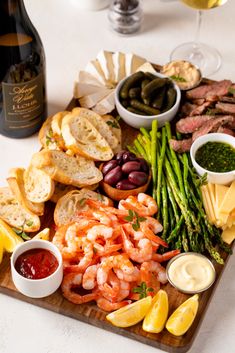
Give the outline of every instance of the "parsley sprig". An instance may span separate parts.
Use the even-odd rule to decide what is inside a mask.
[[[106,122],[107,124],[108,125],[112,127],[112,128],[116,128],[119,129],[120,127],[118,121],[120,120],[120,116],[117,116],[115,121],[114,119],[113,121],[109,120]]]
[[[25,240],[29,240],[31,239],[25,232],[25,225],[28,225],[26,226],[31,227],[33,225],[33,221],[31,220],[27,221],[25,221],[21,227],[19,228],[21,229],[12,228],[14,232],[18,235],[23,239]]]
[[[46,146],[50,146],[48,145],[53,143],[57,144],[57,142],[54,137],[53,134],[53,130],[50,128],[46,136]]]
[[[139,294],[139,299],[143,299],[143,298],[147,297],[148,293],[150,292],[154,292],[154,289],[150,287],[147,287],[147,284],[144,282],[143,281],[140,285],[134,288],[133,287],[133,292]]]
[[[138,231],[140,228],[140,222],[142,222],[146,220],[146,218],[142,217],[139,216],[137,212],[132,210],[128,210],[128,214],[130,214],[123,219],[127,220],[125,221],[132,222],[132,228],[136,231]]]
[[[179,75],[174,75],[170,76],[171,79],[178,82],[187,82],[187,80],[183,77]]]

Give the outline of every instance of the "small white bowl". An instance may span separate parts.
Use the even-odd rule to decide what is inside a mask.
[[[135,128],[145,127],[146,128],[151,128],[152,121],[158,119],[158,126],[161,127],[166,123],[164,122],[170,121],[174,118],[179,108],[181,97],[181,92],[179,87],[172,81],[173,86],[176,91],[176,100],[174,105],[167,111],[163,113],[156,115],[141,115],[133,113],[129,111],[120,103],[119,94],[121,88],[126,80],[130,75],[119,82],[116,88],[115,93],[115,103],[118,113],[125,122],[129,125]],[[155,76],[162,78],[168,78],[167,76],[156,72]]]
[[[63,277],[63,268],[62,257],[60,252],[58,248],[52,243],[48,241],[44,240],[31,240],[17,246],[13,253],[11,257],[11,269],[12,279],[15,286],[18,290],[20,292],[26,296],[33,298],[42,298],[47,296],[55,292],[59,287],[62,281]],[[40,279],[28,279],[24,277],[17,272],[15,268],[15,264],[18,257],[23,253],[29,250],[38,248],[45,249],[51,251],[58,261],[58,268],[50,276]]]
[[[205,135],[198,138],[194,141],[191,147],[190,152],[190,156],[194,167],[199,175],[201,176],[207,173],[207,181],[211,183],[217,184],[221,184],[225,185],[229,184],[235,180],[235,170],[233,171],[221,173],[215,172],[210,171],[203,168],[196,162],[195,157],[197,151],[201,146],[210,141],[211,142],[222,142],[230,144],[231,146],[235,148],[235,139],[234,137],[227,134],[221,133],[212,133]]]

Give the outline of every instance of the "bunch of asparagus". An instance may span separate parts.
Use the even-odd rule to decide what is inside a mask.
[[[192,166],[190,158],[188,153],[176,154],[169,144],[169,140],[172,138],[171,127],[168,121],[159,132],[157,120],[152,121],[152,128],[150,132],[144,128],[140,128],[140,133],[134,141],[133,146],[128,146],[129,150],[142,157],[150,164],[152,172],[152,194],[158,205],[158,210],[157,217],[163,226],[162,238],[168,242],[170,248],[175,249],[179,249],[186,252],[191,251],[202,253],[206,251],[220,264],[225,263],[216,247],[217,246],[230,253],[231,249],[222,240],[219,229],[209,223],[203,205],[200,185],[206,182],[206,175],[201,178],[198,176]],[[176,135],[179,140],[181,135]]]

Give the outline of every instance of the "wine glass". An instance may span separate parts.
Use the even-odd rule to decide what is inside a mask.
[[[180,59],[189,61],[198,66],[202,72],[204,76],[209,76],[213,74],[219,70],[222,61],[221,56],[218,50],[206,44],[199,42],[200,33],[202,18],[202,10],[206,10],[221,6],[227,2],[227,0],[179,0],[183,3],[187,5],[192,8],[197,9],[197,28],[195,38],[193,42],[184,43],[175,48],[171,54],[170,57],[171,60],[175,60]]]

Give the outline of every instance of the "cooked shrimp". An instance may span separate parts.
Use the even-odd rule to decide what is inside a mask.
[[[106,206],[103,204],[97,201],[92,200],[88,200],[86,201],[89,206],[100,210],[104,212],[110,214],[108,215],[113,215],[117,217],[119,218],[123,218],[127,216],[128,216],[128,211],[125,209],[121,210],[114,207]],[[115,220],[113,217],[112,221],[117,220],[117,218]]]
[[[79,213],[79,216],[87,217],[88,219],[92,220],[92,219],[97,221],[104,225],[111,226],[112,226],[112,221],[105,212],[98,210],[89,210],[87,211],[83,211]]]
[[[68,264],[66,267],[66,271],[78,272],[82,272],[83,273],[86,269],[88,267],[92,264],[93,257],[94,253],[93,244],[87,241],[83,243],[83,250],[84,254],[83,256],[78,258],[78,259],[75,258],[74,260],[78,260],[78,263],[76,264]]]
[[[118,209],[123,210],[132,210],[136,212],[139,216],[145,217],[154,215],[157,212],[158,208],[155,200],[150,196],[143,193],[139,193],[137,197],[135,196],[130,196],[125,200],[123,200],[119,201]]]
[[[144,221],[140,224],[146,224],[149,228],[149,229],[153,231],[154,234],[156,234],[162,231],[163,229],[163,227],[158,220],[152,217],[146,217],[145,221]]]
[[[132,274],[128,274],[124,273],[121,269],[114,269],[114,271],[119,279],[122,280],[124,280],[126,282],[138,282],[140,279],[140,270],[135,266]]]
[[[142,231],[146,239],[147,237],[153,244],[154,245],[159,244],[163,246],[164,247],[168,247],[168,245],[165,241],[155,234],[154,233],[149,227],[146,223],[144,223],[144,222],[140,224],[141,231]]]
[[[152,244],[150,240],[146,238],[141,239],[136,242],[137,246],[138,247],[134,247],[134,245],[131,241],[127,234],[127,233],[123,228],[122,238],[123,236],[123,244],[125,251],[132,260],[136,262],[142,263],[142,262],[151,260],[153,252],[152,249]]]
[[[168,260],[172,258],[180,253],[180,250],[176,249],[177,250],[174,250],[167,252],[163,254],[156,254],[158,253],[153,254],[153,258],[152,258],[153,260],[158,262],[160,263]]]
[[[96,242],[97,238],[103,238],[106,242],[106,240],[111,238],[113,234],[113,229],[114,228],[103,225],[96,225],[98,226],[93,226],[87,233],[87,239],[94,243]]]
[[[84,273],[83,276],[82,281],[82,285],[84,289],[89,290],[94,289],[97,283],[96,278],[98,267],[99,266],[97,263],[96,265],[92,265],[88,267],[87,268]]]
[[[101,285],[107,282],[109,273],[110,272],[112,268],[119,268],[125,273],[129,274],[133,273],[134,269],[134,265],[131,262],[127,257],[126,255],[122,254],[118,255],[116,255],[107,257],[102,261],[99,268],[97,272],[97,281],[99,285]]]
[[[155,275],[158,281],[164,284],[167,283],[168,279],[167,281],[166,271],[165,268],[161,266],[158,262],[154,261],[147,261],[149,262],[144,262],[142,263],[140,268],[141,278],[142,281],[147,282],[148,279],[151,274]]]
[[[117,301],[117,299],[120,289],[120,282],[116,275],[111,271],[110,270],[108,277],[108,281],[98,287],[100,292],[103,297],[113,302],[113,301]]]
[[[64,278],[61,287],[64,297],[75,304],[82,304],[90,301],[95,300],[98,298],[98,292],[88,293],[90,294],[81,295],[73,291],[74,288],[78,288],[81,286],[82,282],[82,274],[80,273],[73,273],[73,272],[64,276]]]
[[[101,309],[105,311],[113,311],[118,309],[131,303],[131,301],[129,300],[125,300],[120,302],[112,303],[112,302],[108,300],[103,297],[101,297],[96,300],[97,304],[97,306]]]

